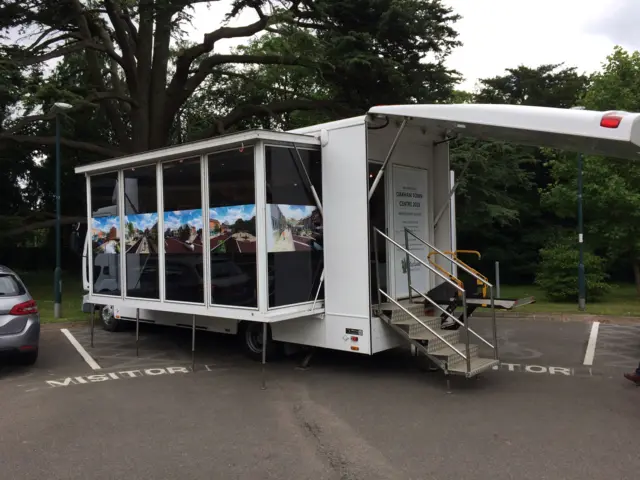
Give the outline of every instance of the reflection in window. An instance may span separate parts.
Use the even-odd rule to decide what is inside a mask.
[[[197,303],[204,303],[203,270],[203,226],[200,172],[200,157],[163,164],[164,233],[163,231],[165,254],[165,287],[167,300]]]
[[[255,206],[254,159],[254,148],[245,148],[241,150],[231,150],[208,155],[209,169],[209,218],[211,261],[211,300],[213,304],[234,306],[257,307],[256,212]]]
[[[93,294],[121,296],[120,271],[120,218],[118,212],[118,176],[116,171],[109,174],[95,175],[90,178],[91,196],[91,232],[93,267]]]
[[[124,186],[125,222],[124,233],[126,256],[126,296],[141,298],[159,299],[158,240],[158,221],[157,204],[156,165],[134,168],[124,171]]]
[[[269,282],[269,308],[313,301],[318,290],[319,282],[323,267],[323,222],[295,148],[268,146],[265,149],[266,163],[267,219],[266,217]],[[298,148],[303,164],[322,202],[321,167],[321,155],[319,151]],[[317,299],[324,299],[322,287]]]

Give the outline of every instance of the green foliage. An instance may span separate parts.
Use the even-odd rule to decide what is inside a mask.
[[[585,156],[583,168],[583,187],[584,223],[589,245],[605,252],[610,263],[622,259],[628,259],[629,268],[640,264],[640,166],[639,162],[592,156]],[[630,54],[617,47],[609,57],[602,70],[591,77],[591,84],[581,103],[588,109],[640,111],[640,52]],[[573,220],[577,215],[577,155],[563,152],[551,153],[549,162],[552,181],[542,194],[542,204],[561,218]],[[636,283],[640,282],[636,275]]]
[[[578,283],[578,274],[579,252],[576,244],[568,239],[556,241],[541,250],[541,260],[537,274],[535,283],[542,288],[549,300],[560,302],[565,301],[577,301],[579,292]],[[587,301],[595,301],[611,291],[611,287],[606,282],[608,276],[605,272],[606,260],[589,252],[585,252],[584,258]]]

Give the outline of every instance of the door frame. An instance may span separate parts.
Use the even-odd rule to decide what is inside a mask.
[[[412,166],[393,162],[390,166],[387,184],[388,192],[393,192],[396,169],[401,169],[419,171],[423,172],[426,177],[424,187],[424,202],[421,209],[425,219],[424,226],[425,231],[423,236],[418,235],[426,241],[432,243],[431,214],[431,173],[428,168]],[[394,246],[387,249],[387,253],[388,263],[391,267],[387,269],[389,291],[388,294],[398,301],[409,298],[409,292],[398,297],[395,271],[397,256],[401,252]],[[387,201],[387,213],[386,217],[387,221],[388,236],[404,246],[404,238],[399,241],[394,237],[396,227],[394,211],[395,201]],[[425,271],[425,295],[431,287],[432,281],[430,272]],[[420,270],[424,271],[426,267],[421,267]]]

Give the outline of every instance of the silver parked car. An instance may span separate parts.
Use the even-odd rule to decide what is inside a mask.
[[[21,362],[30,365],[36,362],[38,355],[40,331],[40,317],[36,303],[29,293],[23,282],[17,274],[8,268],[0,265],[0,354],[16,355]]]

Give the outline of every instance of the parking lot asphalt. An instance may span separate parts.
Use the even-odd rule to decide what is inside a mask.
[[[197,332],[196,371],[191,372],[190,331],[143,326],[138,357],[135,353],[135,333],[130,330],[113,334],[96,329],[92,350],[86,325],[68,329],[101,367],[93,370],[58,330],[45,330],[39,362],[30,369],[7,366],[0,371],[0,432],[0,468],[4,478],[95,479],[111,478],[196,479],[463,479],[636,479],[640,461],[635,443],[640,390],[622,378],[622,373],[636,366],[640,355],[640,327],[601,325],[592,366],[582,365],[591,330],[591,324],[500,319],[499,326],[502,367],[475,380],[454,379],[450,395],[441,374],[419,371],[414,360],[401,352],[368,357],[319,350],[308,371],[296,370],[296,358],[287,358],[266,365],[264,391],[261,366],[244,358],[233,338]],[[486,319],[474,319],[473,327],[482,332],[491,327]]]

